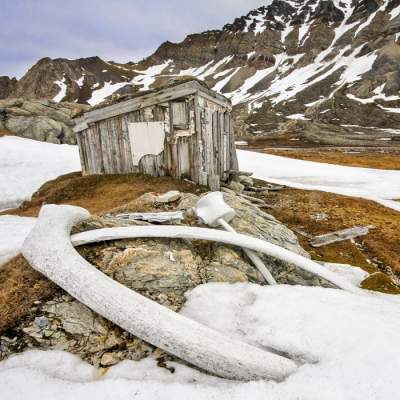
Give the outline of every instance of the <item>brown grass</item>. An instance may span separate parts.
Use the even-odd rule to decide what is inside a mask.
[[[15,135],[11,132],[5,129],[0,129],[0,137],[8,136],[12,136]]]
[[[264,199],[275,208],[267,210],[279,220],[295,231],[302,245],[311,255],[313,259],[324,261],[348,264],[361,267],[369,272],[386,271],[387,265],[391,268],[396,276],[400,279],[400,213],[380,205],[372,201],[322,192],[291,189],[286,189],[276,193],[271,193]],[[308,239],[303,233],[313,236],[356,226],[367,226],[372,224],[376,227],[366,236],[356,239],[354,244],[350,241],[341,242],[318,248],[311,247]],[[310,216],[324,212],[330,216],[326,221],[317,222]]]
[[[8,210],[4,213],[25,216],[36,216],[40,208],[44,204],[67,204],[74,205],[86,208],[93,214],[100,214],[130,202],[145,193],[150,192],[157,192],[162,193],[172,190],[178,190],[184,192],[201,193],[207,189],[195,185],[189,182],[178,180],[168,177],[156,178],[139,174],[98,176],[82,176],[81,173],[72,173],[58,178],[43,185],[33,196],[31,201],[24,204],[20,209]]]
[[[270,154],[309,161],[321,162],[333,164],[360,167],[374,168],[381,169],[400,170],[400,151],[384,152],[374,152],[364,151],[359,153],[338,151],[320,150],[291,150],[275,150],[270,149],[262,151],[269,154]]]
[[[35,302],[50,298],[58,291],[57,286],[48,280],[38,272],[32,269],[22,255],[18,255],[0,268],[0,308],[1,312],[0,325],[0,335],[7,330],[15,326],[16,322],[30,315]]]

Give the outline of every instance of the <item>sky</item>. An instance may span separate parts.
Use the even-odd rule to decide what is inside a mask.
[[[267,4],[270,0],[1,0],[0,27],[0,75],[21,77],[35,62],[44,57],[56,58],[60,57],[72,59],[97,55],[104,59],[123,62],[139,60],[151,54],[163,41],[177,42],[183,40],[187,34],[220,28],[225,24],[257,7]]]

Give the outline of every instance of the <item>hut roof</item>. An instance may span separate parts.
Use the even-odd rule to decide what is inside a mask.
[[[170,84],[154,90],[121,96],[110,102],[103,103],[87,112],[80,117],[76,119],[76,125],[74,129],[77,133],[87,128],[88,124],[103,120],[140,109],[146,107],[184,97],[199,92],[204,96],[209,98],[213,101],[231,109],[231,103],[229,99],[222,95],[212,90],[203,82],[196,79],[191,78],[189,79],[175,81]]]

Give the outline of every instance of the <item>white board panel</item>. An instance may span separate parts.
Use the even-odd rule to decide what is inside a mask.
[[[160,121],[156,122],[144,122],[128,123],[128,128],[132,157],[134,166],[138,166],[141,158],[146,155],[159,155],[164,149],[165,131],[164,126],[164,122]]]

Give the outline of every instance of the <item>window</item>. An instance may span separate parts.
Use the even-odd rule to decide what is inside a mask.
[[[179,129],[188,129],[189,127],[189,116],[187,104],[186,102],[172,102],[171,104],[172,116],[173,126]]]

